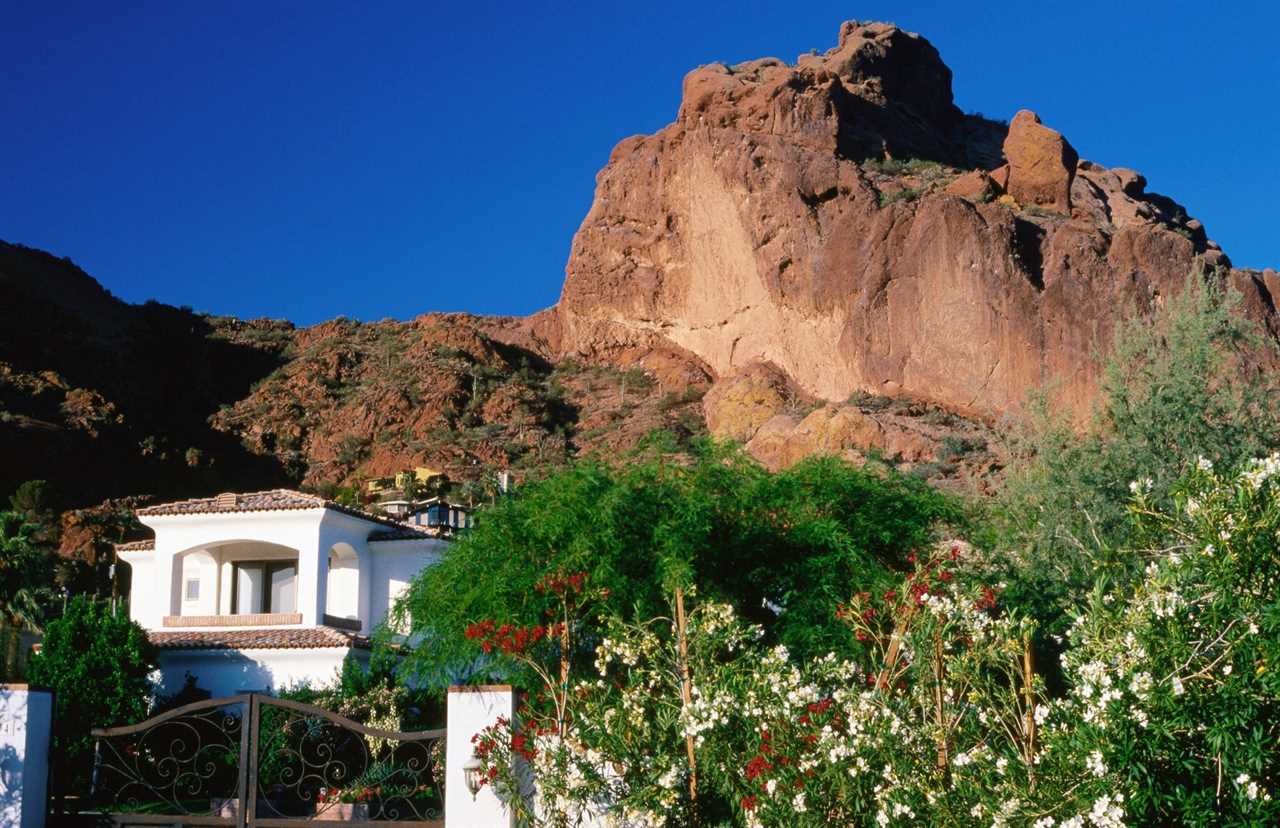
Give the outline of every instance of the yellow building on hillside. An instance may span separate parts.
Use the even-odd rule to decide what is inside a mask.
[[[442,476],[444,472],[427,467],[417,467],[412,470],[407,470],[396,473],[393,477],[384,477],[371,479],[365,484],[368,494],[376,494],[389,489],[405,489],[412,481],[421,485],[427,483],[433,479]]]

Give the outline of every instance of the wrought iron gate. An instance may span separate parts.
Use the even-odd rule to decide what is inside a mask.
[[[391,820],[402,826],[438,827],[443,825],[444,730],[401,733],[368,727],[313,705],[256,694],[245,694],[192,703],[131,726],[93,730],[97,740],[93,778],[94,805],[117,826],[149,825],[234,826],[238,828],[293,828],[315,822],[345,821],[345,826],[384,826]]]

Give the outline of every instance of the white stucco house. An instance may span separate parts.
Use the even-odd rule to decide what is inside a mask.
[[[248,691],[276,691],[302,682],[330,683],[348,654],[368,659],[369,636],[416,573],[440,558],[448,532],[424,526],[412,526],[295,490],[270,491],[221,495],[151,506],[136,510],[140,521],[154,531],[154,539],[117,545],[117,558],[131,568],[130,614],[159,649],[160,693],[170,694],[182,689],[187,672],[196,677],[200,687],[218,696]]]

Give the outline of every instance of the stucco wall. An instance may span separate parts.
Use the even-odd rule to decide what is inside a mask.
[[[0,685],[0,826],[7,828],[42,828],[45,822],[49,743],[52,717],[52,692],[45,690],[31,689],[24,685]]]
[[[326,686],[333,683],[347,654],[352,653],[357,658],[368,661],[368,650],[340,647],[334,648],[221,650],[163,650],[160,654],[156,678],[162,695],[170,695],[182,689],[187,672],[197,677],[199,686],[216,697],[251,691],[276,692],[305,683],[315,686]]]
[[[370,631],[383,619],[393,595],[407,584],[418,571],[439,559],[445,541],[430,539],[367,543],[368,535],[384,526],[327,509],[189,516],[148,516],[143,519],[156,532],[155,551],[123,552],[120,557],[132,567],[130,616],[147,629],[162,629],[164,616],[226,614],[231,611],[231,561],[294,558],[298,560],[297,607],[303,626],[321,625],[325,614],[361,620],[363,631]],[[190,577],[201,578],[200,600],[184,603],[185,580]],[[330,556],[341,566],[329,573]]]
[[[370,588],[370,611],[375,624],[385,618],[392,602],[421,570],[437,562],[445,549],[445,541],[432,539],[427,541],[418,540],[371,543],[373,565],[372,582]]]
[[[326,613],[331,616],[347,619],[361,619],[360,610],[360,574],[359,557],[362,553],[345,544],[332,548],[328,553],[330,558],[327,580],[326,603]]]
[[[205,549],[197,549],[181,557],[181,575],[178,581],[178,601],[181,615],[205,615],[217,613],[219,587],[218,578],[219,556]],[[187,584],[189,580],[199,580],[199,594],[197,600],[187,600]]]
[[[449,688],[447,714],[445,801],[445,828],[498,828],[515,825],[513,815],[495,794],[492,785],[483,786],[474,798],[466,786],[463,766],[474,754],[472,736],[504,717],[509,721],[515,721],[516,696],[509,686]]]

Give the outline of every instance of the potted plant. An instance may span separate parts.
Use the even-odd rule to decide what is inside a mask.
[[[357,784],[347,788],[323,788],[317,793],[315,821],[369,821],[369,802],[382,794],[381,786],[370,786]]]

